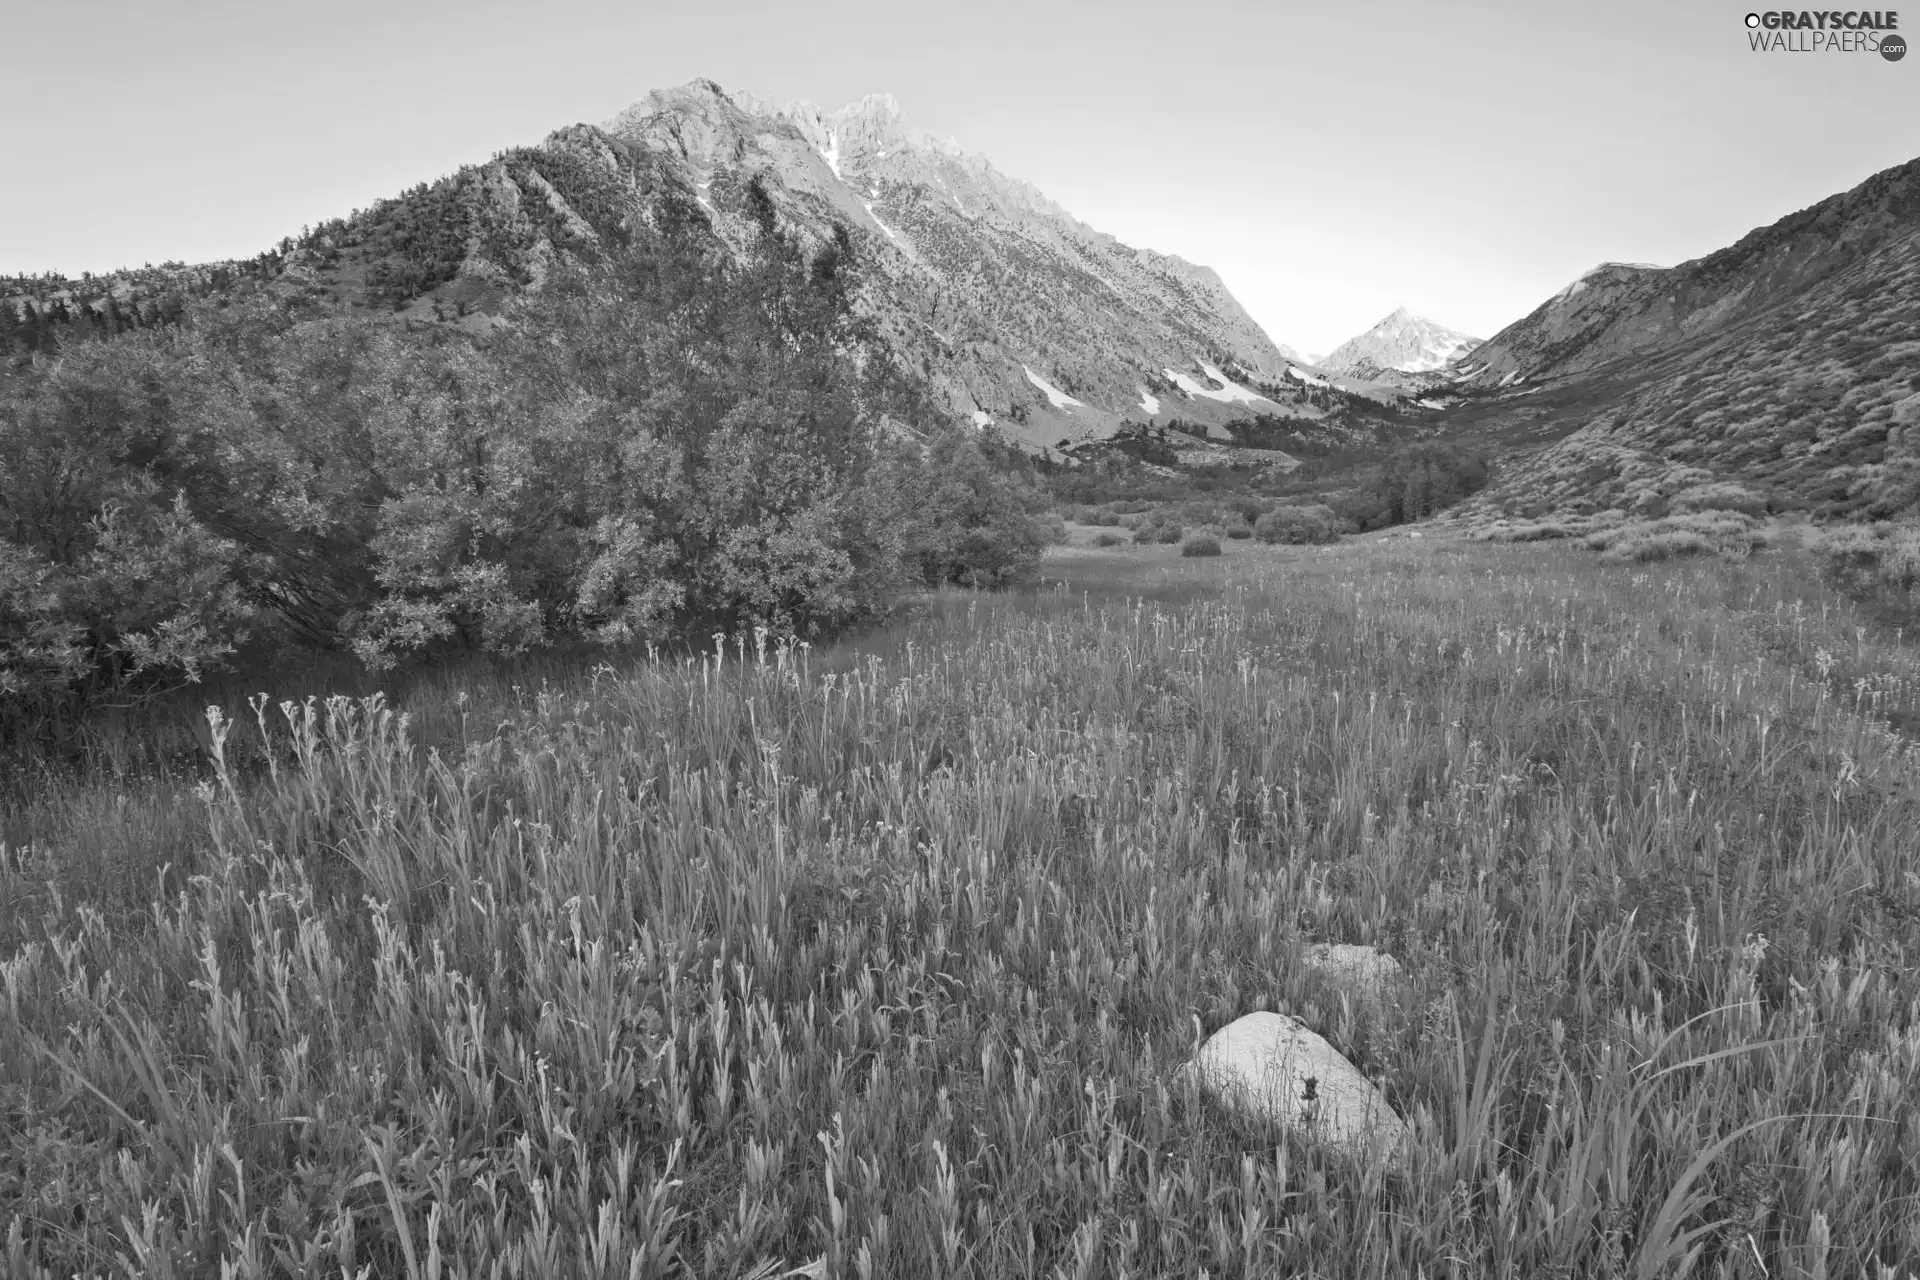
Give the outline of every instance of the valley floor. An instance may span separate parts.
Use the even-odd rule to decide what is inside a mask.
[[[228,710],[202,791],[68,789],[16,820],[0,876],[0,1271],[8,1275],[1373,1276],[1833,1275],[1899,1280],[1920,1272],[1920,864],[1920,760],[1897,726],[1920,722],[1920,652],[1822,590],[1799,549],[1643,566],[1607,564],[1574,546],[1401,539],[1294,548],[1230,540],[1219,558],[1183,559],[1178,546],[1096,548],[1077,526],[1021,594],[936,593],[858,644],[789,651],[741,636],[705,661],[420,702],[409,721],[378,699]],[[1404,1171],[1369,1167],[1223,1113],[1172,1078],[1203,1036],[1257,1008],[1293,1012],[1380,1083],[1415,1135]],[[1314,941],[1370,943],[1401,960],[1412,988],[1380,1009],[1359,1006],[1298,961]]]

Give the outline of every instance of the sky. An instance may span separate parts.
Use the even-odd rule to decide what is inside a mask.
[[[1920,53],[1892,63],[1873,52],[1755,53],[1744,22],[1751,0],[1346,3],[979,0],[965,5],[825,0],[802,4],[699,0],[333,0],[319,7],[215,0],[64,0],[8,6],[0,67],[12,109],[0,116],[0,275],[251,256],[285,236],[579,121],[600,122],[649,90],[703,77],[783,102],[801,97],[829,110],[871,92],[893,92],[912,123],[985,156],[1103,232],[1213,267],[1275,341],[1320,354],[1401,307],[1486,338],[1601,261],[1683,262],[1920,154]],[[1900,29],[1920,34],[1920,4]]]

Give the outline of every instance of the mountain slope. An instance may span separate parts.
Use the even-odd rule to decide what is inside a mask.
[[[1685,340],[1705,337],[1770,309],[1912,233],[1920,214],[1920,159],[1879,173],[1856,187],[1752,232],[1730,247],[1669,269],[1642,264],[1606,263],[1586,273],[1528,315],[1484,343],[1461,368],[1482,385],[1562,377],[1591,371],[1621,359],[1668,348]]]
[[[840,220],[862,232],[877,280],[862,302],[928,383],[934,398],[960,417],[996,424],[1034,445],[1110,434],[1122,420],[1175,412],[1209,423],[1235,418],[1256,398],[1244,382],[1282,379],[1295,354],[1274,344],[1245,313],[1214,272],[1175,257],[1129,247],[1077,221],[1033,187],[909,125],[891,96],[875,95],[830,114],[802,102],[779,108],[748,93],[728,94],[708,80],[650,94],[603,125],[608,136],[680,162],[692,184],[718,202],[721,187],[758,173],[788,218],[816,237]]]
[[[1362,334],[1343,343],[1318,362],[1320,367],[1333,372],[1371,374],[1380,371],[1419,373],[1440,369],[1477,348],[1481,340],[1455,331],[1399,308]]]
[[[1488,343],[1463,366],[1469,383],[1504,369],[1509,390],[1452,417],[1454,430],[1551,437],[1544,447],[1509,455],[1492,485],[1454,513],[1469,521],[1496,511],[1533,515],[1605,510],[1657,511],[1684,490],[1732,483],[1775,508],[1804,509],[1825,520],[1891,515],[1912,509],[1920,458],[1920,161],[1881,173],[1850,191],[1753,233],[1731,248],[1670,270],[1616,265],[1600,269]]]

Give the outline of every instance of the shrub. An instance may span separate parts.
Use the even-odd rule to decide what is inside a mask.
[[[1662,533],[1622,538],[1613,542],[1602,555],[1605,559],[1628,562],[1641,563],[1667,559],[1686,555],[1710,553],[1715,545],[1703,535],[1685,530],[1670,530]]]
[[[1249,526],[1270,509],[1272,504],[1251,495],[1241,495],[1227,499],[1223,505],[1243,522]]]
[[[1043,518],[1042,525],[1046,541],[1052,545],[1065,545],[1070,540],[1065,520],[1056,513]]]
[[[1194,557],[1217,556],[1222,554],[1221,544],[1218,538],[1208,533],[1196,533],[1186,538],[1181,544],[1181,556],[1186,557]]]
[[[1716,553],[1737,559],[1766,544],[1766,537],[1747,516],[1726,509],[1621,524],[1592,530],[1581,540],[1586,549],[1604,552],[1604,558],[1620,561],[1644,562],[1695,554]]]
[[[1859,598],[1891,593],[1905,598],[1920,581],[1920,524],[1880,522],[1869,526],[1855,525],[1839,526],[1822,532],[1812,544],[1822,579],[1830,586]]]
[[[1483,540],[1506,542],[1525,542],[1558,539],[1572,537],[1582,532],[1582,527],[1554,522],[1527,522],[1513,523],[1504,521],[1496,523],[1476,535]]]
[[[1408,446],[1372,467],[1359,485],[1337,498],[1337,509],[1360,533],[1423,519],[1484,488],[1490,475],[1486,459],[1453,445],[1425,442]]]
[[[1582,543],[1590,550],[1607,550],[1618,542],[1682,533],[1702,538],[1712,545],[1725,541],[1748,541],[1759,536],[1749,517],[1730,511],[1706,511],[1683,515],[1671,515],[1653,520],[1625,522],[1596,528],[1590,526]]]
[[[1254,529],[1248,524],[1243,521],[1229,524],[1225,531],[1228,538],[1238,540],[1245,540],[1253,537]]]
[[[1093,538],[1093,546],[1098,547],[1109,547],[1121,545],[1130,545],[1132,540],[1110,532],[1102,532]]]
[[[1672,514],[1687,514],[1701,511],[1718,510],[1731,511],[1757,517],[1766,515],[1769,508],[1768,497],[1735,482],[1715,482],[1693,486],[1674,494],[1669,501]]]
[[[935,442],[924,465],[911,455],[896,455],[889,473],[880,477],[879,486],[888,492],[882,499],[902,523],[905,557],[914,575],[925,585],[958,584],[982,589],[1006,585],[1029,577],[1047,540],[1043,523],[1026,512],[1016,484],[993,470],[972,438],[945,435]]]
[[[1137,537],[1138,540],[1164,545],[1168,545],[1180,542],[1185,532],[1184,527],[1176,522],[1146,527]]]
[[[1338,539],[1340,523],[1333,511],[1324,505],[1301,507],[1277,507],[1261,516],[1253,525],[1253,536],[1268,544],[1312,544],[1333,542]]]

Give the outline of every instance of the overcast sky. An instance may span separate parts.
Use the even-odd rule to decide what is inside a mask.
[[[0,115],[0,274],[253,255],[285,235],[577,121],[599,122],[648,90],[703,76],[780,101],[802,97],[830,109],[872,91],[892,91],[911,120],[1031,182],[1095,228],[1212,266],[1277,341],[1321,354],[1400,305],[1483,338],[1526,313],[1580,272],[1603,259],[1673,263],[1726,245],[1750,230],[1920,154],[1920,54],[1892,64],[1873,53],[1761,54],[1748,47],[1745,1],[1562,3],[1110,3],[980,0],[967,4],[609,0],[339,0],[303,6],[235,0],[57,0],[7,6],[0,65],[10,110]]]

